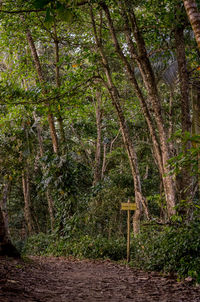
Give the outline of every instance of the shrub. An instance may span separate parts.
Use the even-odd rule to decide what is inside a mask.
[[[126,257],[126,242],[124,238],[120,239],[116,239],[114,238],[108,239],[101,236],[94,238],[87,235],[72,239],[68,240],[51,235],[46,235],[41,233],[28,238],[28,239],[23,250],[24,254],[35,255],[42,255],[65,256],[72,256],[80,258],[93,258],[91,259],[104,258],[102,259],[108,258],[112,260],[120,260]]]
[[[200,283],[200,222],[196,221],[188,225],[183,225],[174,227],[163,227],[165,228],[151,226],[141,232],[141,233],[136,239],[132,248],[132,265],[136,266],[143,269],[170,272],[176,272],[181,277],[190,276],[194,278]]]

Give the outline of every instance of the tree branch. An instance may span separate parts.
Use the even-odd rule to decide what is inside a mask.
[[[37,9],[23,10],[19,10],[13,11],[1,10],[0,8],[0,13],[15,14],[27,13],[36,12],[37,13],[38,12],[45,11],[45,9]]]

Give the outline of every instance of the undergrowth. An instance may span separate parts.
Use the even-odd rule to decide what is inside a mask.
[[[138,268],[153,271],[159,271],[164,272],[177,273],[180,279],[189,276],[191,276],[196,282],[200,283],[200,224],[199,220],[187,225],[167,226],[164,227],[152,225],[144,228],[134,241],[133,248],[131,254],[131,265]]]
[[[125,258],[126,254],[126,242],[124,238],[120,239],[110,239],[99,236],[93,238],[87,235],[76,238],[69,240],[61,237],[59,238],[54,235],[48,235],[42,233],[28,238],[26,243],[23,249],[24,254],[38,255],[67,256],[71,256],[79,258],[90,258],[94,259],[101,258],[108,258],[112,260],[119,260]]]

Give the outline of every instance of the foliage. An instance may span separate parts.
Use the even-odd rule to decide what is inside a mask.
[[[43,255],[64,256],[68,257],[71,256],[79,258],[90,258],[94,259],[101,258],[105,259],[108,258],[114,260],[119,260],[124,258],[126,254],[126,243],[124,239],[118,239],[116,238],[108,239],[101,236],[97,236],[96,238],[93,238],[88,235],[83,236],[79,238],[67,239],[61,237],[59,238],[56,236],[41,233],[28,238],[23,250],[26,255],[30,254],[33,255]]]
[[[180,152],[176,156],[171,158],[169,162],[169,163],[171,167],[171,173],[176,175],[180,173],[183,168],[186,168],[190,170],[191,175],[198,175],[200,171],[199,170],[199,163],[200,143],[200,135],[194,134],[188,133],[190,132],[186,132],[183,134],[179,132],[181,131],[177,131],[174,135],[174,139],[175,139],[181,140],[181,145]],[[186,148],[186,147],[189,143],[190,147],[191,148]]]
[[[200,228],[200,220],[196,218],[196,220],[187,225],[181,224],[170,226],[165,226],[165,227],[156,225],[144,226],[141,233],[134,241],[133,249],[131,257],[132,258],[131,263],[135,266],[143,269],[167,272],[176,273],[181,277],[191,276],[195,280],[200,283],[200,240],[199,236]]]

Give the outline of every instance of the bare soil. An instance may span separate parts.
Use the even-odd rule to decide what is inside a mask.
[[[132,301],[137,302],[141,301],[146,302],[156,301],[163,302],[180,302],[184,301],[195,302],[200,302],[200,288],[191,284],[190,281],[178,282],[173,278],[169,276],[164,277],[160,274],[137,271],[126,266],[113,263],[109,261],[96,261],[86,260],[82,261],[64,258],[42,257],[31,257],[29,261],[15,260],[11,258],[0,257],[0,302],[74,302],[82,301],[93,302],[100,301],[105,302],[109,301],[116,302]]]

